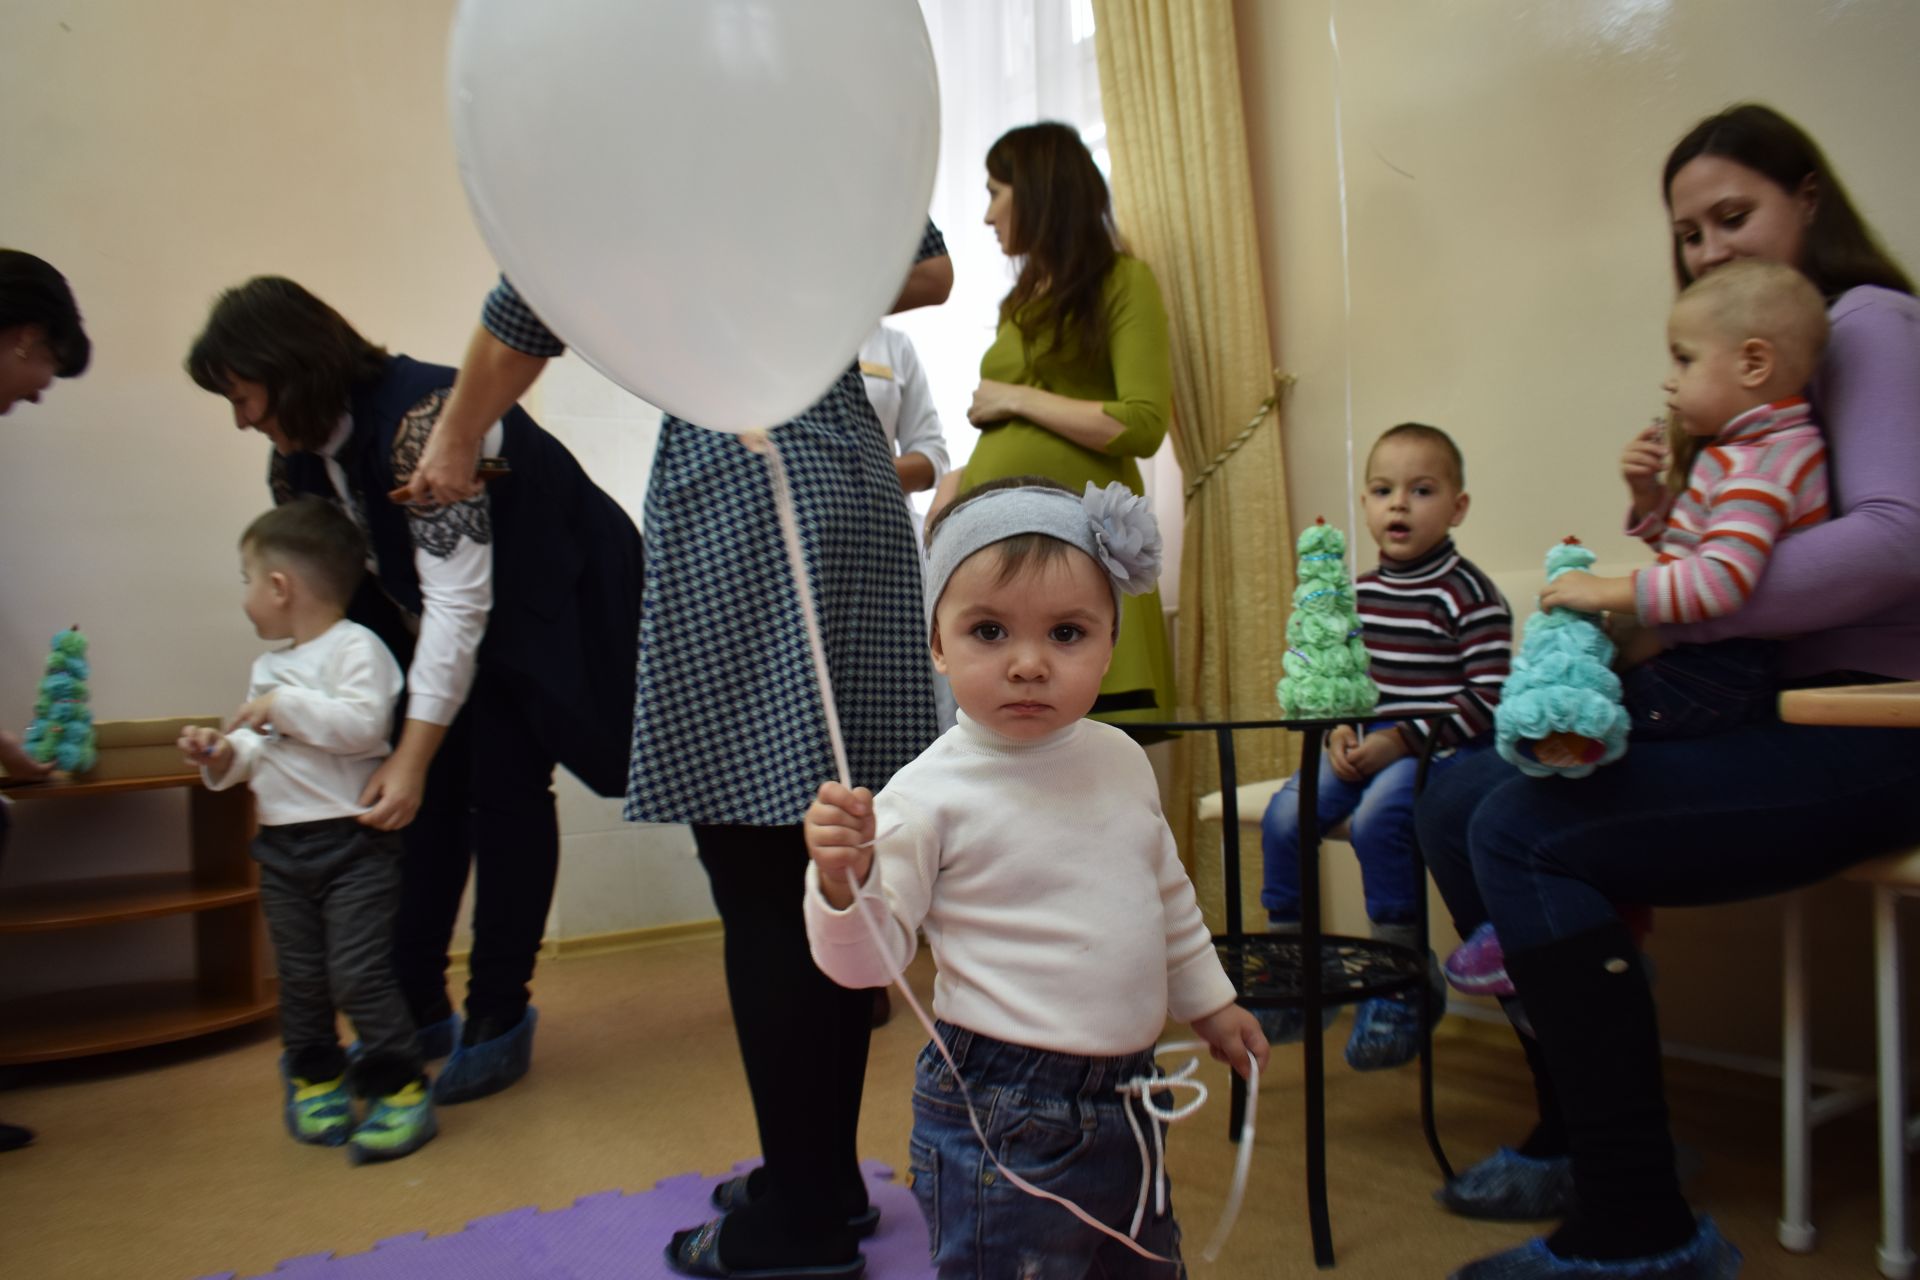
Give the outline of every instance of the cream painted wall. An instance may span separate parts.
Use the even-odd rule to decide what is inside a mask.
[[[179,365],[216,291],[258,272],[282,272],[306,283],[375,340],[422,355],[457,359],[492,271],[455,179],[439,81],[450,3],[302,5],[291,3],[158,5],[102,0],[91,3],[12,5],[0,13],[0,99],[10,124],[6,242],[47,256],[71,278],[96,346],[92,371],[10,416],[0,479],[0,519],[8,554],[0,668],[30,679],[52,627],[78,621],[94,639],[94,707],[104,719],[221,707],[233,699],[258,644],[237,609],[235,538],[266,501],[264,441],[235,435],[224,404],[191,385]]]
[[[35,0],[0,7],[0,119],[6,120],[6,191],[0,243],[42,254],[71,278],[96,347],[91,370],[0,422],[0,723],[24,723],[50,633],[76,622],[93,638],[93,708],[103,720],[208,711],[236,704],[258,643],[239,611],[236,536],[267,502],[264,440],[236,434],[224,403],[194,388],[179,366],[216,292],[255,273],[286,273],[329,300],[373,340],[423,358],[457,363],[494,274],[457,180],[443,97],[443,64],[453,0],[299,2],[218,0]],[[551,929],[576,937],[713,914],[685,828],[635,828],[563,774],[564,866]],[[552,428],[638,518],[653,421],[646,409],[587,373],[557,367],[544,394]],[[74,873],[75,850],[38,814],[21,811],[6,882]]]
[[[1346,519],[1345,365],[1350,357],[1357,456],[1385,426],[1410,417],[1444,426],[1462,443],[1475,502],[1461,546],[1491,572],[1535,568],[1548,545],[1572,532],[1595,545],[1603,561],[1636,561],[1640,550],[1617,533],[1621,505],[1614,461],[1625,438],[1659,408],[1671,274],[1658,174],[1668,148],[1695,120],[1738,99],[1765,99],[1799,121],[1819,140],[1865,214],[1910,269],[1920,265],[1920,175],[1912,164],[1911,130],[1920,117],[1920,81],[1910,69],[1920,38],[1920,7],[1909,3],[1784,0],[1614,0],[1277,3],[1237,0],[1242,72],[1277,365],[1300,376],[1286,414],[1289,497],[1297,520]],[[1662,998],[1669,1036],[1720,1050],[1759,1055],[1777,1052],[1778,902],[1663,915],[1653,951],[1663,960]],[[1865,895],[1837,885],[1815,895],[1821,1037],[1838,1059],[1863,1060],[1868,1040]],[[1340,205],[1335,146],[1336,98],[1344,127],[1352,291],[1351,325],[1343,320]],[[1329,41],[1329,14],[1338,21],[1339,70]]]
[[[1535,566],[1550,543],[1576,532],[1607,560],[1637,557],[1639,548],[1618,535],[1621,505],[1614,461],[1627,436],[1661,408],[1665,316],[1673,291],[1658,174],[1668,148],[1699,117],[1749,96],[1773,103],[1812,131],[1896,256],[1920,266],[1920,176],[1911,163],[1911,127],[1920,117],[1920,79],[1911,74],[1911,52],[1920,46],[1920,7],[1900,2],[1808,3],[1803,0],[1637,0],[1337,2],[1353,292],[1352,328],[1343,323],[1339,203],[1334,150],[1335,67],[1328,36],[1329,5],[1239,0],[1236,10],[1271,320],[1281,368],[1299,375],[1286,415],[1290,502],[1299,522],[1346,509],[1344,363],[1351,353],[1357,455],[1387,426],[1410,417],[1445,427],[1462,443],[1476,503],[1461,542],[1488,570]]]

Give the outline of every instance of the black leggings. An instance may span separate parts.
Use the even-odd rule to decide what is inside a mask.
[[[451,1012],[445,980],[450,942],[470,870],[476,875],[466,1011],[469,1018],[489,1018],[508,1026],[518,1021],[530,999],[529,987],[554,890],[558,864],[559,832],[552,782],[555,761],[537,742],[521,700],[532,695],[526,685],[505,674],[482,669],[429,769],[422,807],[406,830],[401,900],[394,927],[395,974],[418,1026],[443,1021]]]
[[[803,877],[808,860],[800,827],[694,826],[693,833],[725,931],[725,965],[730,1002],[755,1111],[772,1201],[792,1230],[803,1231],[842,1221],[868,1202],[858,1167],[857,1130],[871,1030],[871,992],[842,988],[819,971],[810,955],[802,911]]]

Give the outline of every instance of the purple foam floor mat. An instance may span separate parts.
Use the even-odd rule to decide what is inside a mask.
[[[422,1231],[383,1240],[365,1253],[308,1255],[283,1261],[269,1274],[281,1280],[652,1280],[672,1276],[662,1255],[673,1231],[698,1225],[715,1214],[707,1198],[719,1177],[690,1173],[658,1182],[651,1190],[632,1193],[611,1191],[585,1197],[569,1207],[546,1212],[523,1208],[476,1220],[460,1231],[431,1237]],[[914,1198],[885,1165],[871,1160],[862,1163],[872,1202],[882,1212],[878,1232],[863,1244],[868,1276],[878,1280],[916,1280],[932,1276],[926,1229]],[[237,1280],[239,1273],[228,1271],[201,1280]],[[736,1165],[736,1173],[746,1173],[758,1160]]]

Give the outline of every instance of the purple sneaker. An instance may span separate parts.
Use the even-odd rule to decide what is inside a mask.
[[[1506,971],[1503,952],[1491,921],[1479,926],[1444,962],[1446,981],[1457,990],[1469,994],[1497,996],[1510,996],[1516,993]]]

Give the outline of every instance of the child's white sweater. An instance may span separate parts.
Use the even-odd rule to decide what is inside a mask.
[[[388,754],[395,705],[405,680],[389,649],[368,628],[344,619],[307,643],[261,655],[254,662],[247,696],[250,701],[273,691],[270,735],[243,728],[226,735],[235,752],[228,770],[217,778],[203,766],[202,774],[210,789],[219,790],[250,781],[261,825],[272,826],[353,816],[366,811],[358,799],[369,778]]]
[[[1143,750],[1119,729],[1086,719],[1035,744],[1013,743],[962,714],[958,724],[898,773],[876,799],[876,858],[862,895],[870,904],[836,912],[821,896],[818,867],[808,866],[805,912],[813,957],[823,971],[846,987],[882,986],[913,955],[915,927],[924,928],[938,967],[933,1010],[950,1023],[1014,1044],[1090,1056],[1121,1056],[1155,1044],[1169,1013],[1184,1022],[1216,1012],[1234,1000],[1161,809],[1155,779]],[[892,956],[881,956],[855,910],[878,916]]]

